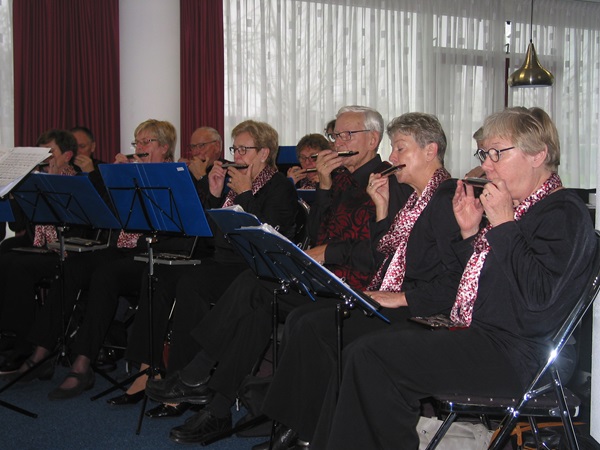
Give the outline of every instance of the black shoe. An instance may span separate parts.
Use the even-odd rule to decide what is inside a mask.
[[[23,353],[14,349],[4,360],[0,365],[0,375],[10,374],[18,370],[23,365],[30,355],[32,353]]]
[[[145,413],[147,417],[154,418],[177,417],[181,416],[185,412],[192,406],[190,403],[185,402],[174,405],[161,404],[154,408],[149,410]]]
[[[136,404],[144,398],[145,393],[144,389],[133,394],[129,394],[125,393],[116,397],[107,400],[107,403],[114,406],[131,405]]]
[[[84,391],[93,388],[95,381],[94,372],[89,368],[87,372],[82,374],[73,372],[67,374],[66,378],[72,377],[77,379],[78,383],[72,388],[68,389],[56,388],[47,395],[50,400],[60,400],[73,398],[79,395]]]
[[[167,378],[164,383],[156,383],[163,380],[148,380],[146,387],[146,393],[150,399],[163,403],[178,403],[187,402],[195,404],[208,404],[212,399],[215,393],[203,381],[194,386],[191,386],[185,383],[177,376],[175,377]]]
[[[280,424],[277,427],[273,436],[271,446],[271,441],[267,441],[256,445],[252,447],[252,450],[269,450],[270,447],[273,450],[287,450],[291,448],[306,448],[307,444],[301,447],[298,444],[298,434],[291,429]]]
[[[99,352],[95,362],[94,367],[101,371],[109,373],[115,371],[117,367],[117,359],[114,354],[114,350],[113,353],[106,348],[102,347]]]
[[[36,378],[39,380],[50,380],[54,375],[54,358],[48,359],[34,369],[31,368],[36,365],[31,359],[27,358],[24,363],[27,367],[27,373],[18,381],[22,383],[29,381],[35,380]],[[20,371],[13,373],[13,375],[21,375]]]
[[[218,418],[213,415],[211,411],[206,410],[202,410],[186,420],[184,424],[172,429],[169,436],[172,441],[179,443],[202,443],[231,428],[232,422],[231,416],[224,418]]]

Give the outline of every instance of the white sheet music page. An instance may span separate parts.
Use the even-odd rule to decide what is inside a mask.
[[[50,152],[49,148],[35,147],[17,147],[12,149],[0,148],[0,197],[4,197],[30,172],[40,163],[50,156]]]

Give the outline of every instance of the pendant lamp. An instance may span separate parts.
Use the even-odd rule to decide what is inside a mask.
[[[539,62],[532,39],[533,29],[533,0],[531,2],[531,11],[530,28],[531,32],[530,39],[524,63],[520,68],[510,75],[507,81],[509,87],[535,87],[552,86],[554,82],[554,76],[546,69]]]

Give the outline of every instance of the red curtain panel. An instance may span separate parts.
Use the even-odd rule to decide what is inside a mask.
[[[224,128],[224,55],[223,32],[223,5],[221,0],[180,0],[181,22],[181,122],[180,139],[182,151],[186,148],[193,130],[201,126],[209,126],[215,128],[222,136]],[[227,138],[223,136],[225,143]]]
[[[26,146],[35,144],[38,135],[49,128],[70,128],[77,125],[89,127],[95,135],[97,143],[96,158],[106,161],[112,161],[115,154],[119,152],[120,127],[119,55],[119,0],[86,1],[76,0],[15,0],[13,6],[15,93],[15,146]]]

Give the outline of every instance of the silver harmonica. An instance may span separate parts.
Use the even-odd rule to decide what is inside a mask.
[[[309,169],[305,169],[304,172],[307,173],[312,173],[317,171],[317,169],[315,168],[307,168]]]
[[[149,153],[133,153],[135,154],[124,155],[129,159],[131,159],[135,157],[136,156],[140,158],[146,157],[149,156]]]
[[[475,187],[483,188],[486,184],[490,182],[491,181],[485,178],[471,177],[467,177],[462,180],[462,181]]]
[[[389,167],[383,170],[380,174],[382,177],[386,177],[391,175],[395,173],[396,171],[400,170],[406,166],[405,164],[399,164],[401,165],[393,166]]]
[[[359,153],[358,151],[345,151],[341,152],[338,152],[337,156],[342,157],[348,157],[353,156]],[[311,158],[315,159],[317,158],[319,154],[318,153],[316,154],[311,155]]]
[[[248,168],[248,165],[233,163],[225,163],[220,166],[225,169],[228,168],[244,169]]]

